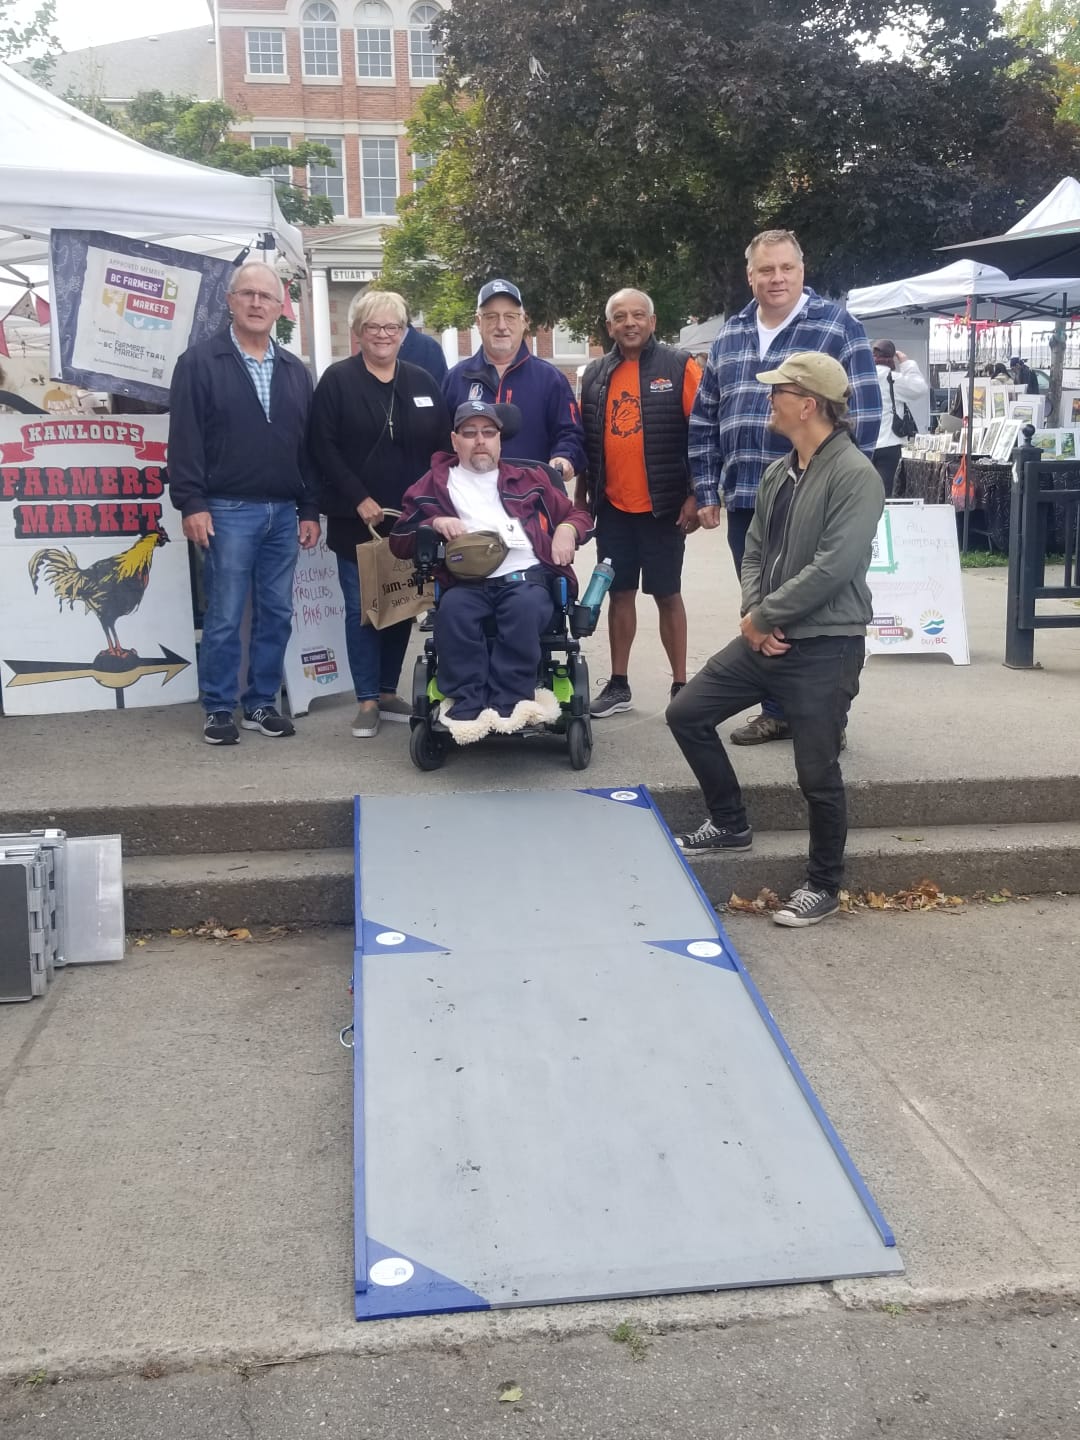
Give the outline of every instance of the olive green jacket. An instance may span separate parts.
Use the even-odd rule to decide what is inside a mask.
[[[796,485],[787,516],[779,553],[769,559],[770,578],[762,574],[763,549],[775,496],[796,461],[794,453],[768,467],[762,479],[747,537],[742,570],[742,614],[750,613],[753,624],[760,632],[780,629],[788,640],[827,635],[863,635],[872,617],[872,600],[867,578],[874,538],[884,505],[884,487],[872,463],[861,453],[846,430],[836,430],[818,447]]]

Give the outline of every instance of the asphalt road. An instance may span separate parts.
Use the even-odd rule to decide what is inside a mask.
[[[283,1440],[472,1440],[525,1435],[564,1440],[796,1440],[1054,1440],[1074,1440],[1080,1432],[1080,1311],[1029,1304],[997,1311],[976,1305],[937,1312],[833,1310],[795,1318],[664,1334],[618,1328],[618,1306],[612,1306],[612,1331],[561,1339],[557,1336],[368,1357],[316,1359],[286,1365],[55,1383],[38,1374],[0,1390],[0,1431],[6,1440]],[[510,1386],[521,1399],[499,1400]]]

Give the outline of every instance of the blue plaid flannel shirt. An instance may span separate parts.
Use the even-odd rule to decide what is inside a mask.
[[[270,422],[271,388],[275,359],[275,345],[272,340],[268,341],[267,351],[262,361],[257,360],[245,352],[240,346],[230,324],[229,331],[230,337],[253,382],[256,392],[268,421]]]
[[[688,453],[698,506],[723,504],[728,508],[749,509],[754,506],[758,485],[768,465],[790,452],[790,442],[778,433],[767,430],[769,387],[755,380],[756,372],[777,367],[790,353],[815,350],[832,355],[844,365],[852,384],[849,408],[858,447],[870,456],[880,431],[881,393],[870,346],[861,323],[838,305],[827,301],[808,288],[809,300],[801,315],[775,337],[765,357],[759,359],[756,300],[730,319],[714,341],[690,418]]]

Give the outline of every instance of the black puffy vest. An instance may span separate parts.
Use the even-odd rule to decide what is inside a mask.
[[[677,513],[692,490],[687,452],[688,423],[683,411],[683,382],[689,353],[650,339],[639,359],[639,380],[645,466],[653,516],[661,518]],[[581,407],[589,466],[589,495],[594,508],[598,508],[604,491],[604,439],[609,381],[623,357],[616,347],[589,365],[582,380]]]

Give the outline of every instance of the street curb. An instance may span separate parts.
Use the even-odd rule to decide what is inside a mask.
[[[25,1357],[0,1356],[0,1384],[14,1385],[41,1374],[44,1382],[104,1379],[146,1371],[154,1379],[198,1369],[243,1369],[299,1363],[322,1358],[367,1358],[414,1353],[453,1353],[464,1347],[551,1340],[554,1344],[574,1337],[604,1333],[625,1322],[648,1336],[789,1320],[832,1311],[855,1313],[889,1309],[900,1322],[906,1312],[929,1313],[976,1305],[1003,1315],[1032,1306],[1062,1308],[1080,1304],[1080,1275],[1054,1273],[1013,1281],[996,1281],[964,1290],[911,1285],[898,1276],[749,1289],[667,1295],[366,1322],[343,1321],[320,1331],[291,1335],[278,1346],[261,1349],[227,1346],[116,1350],[93,1356],[38,1347]]]

